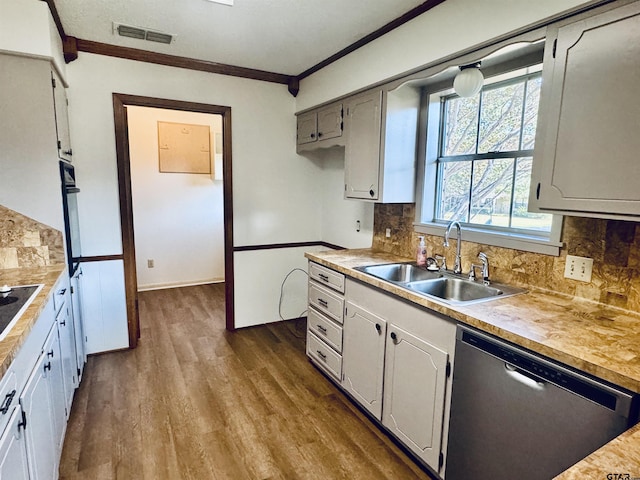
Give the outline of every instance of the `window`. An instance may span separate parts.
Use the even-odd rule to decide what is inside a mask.
[[[461,98],[450,90],[429,95],[429,119],[427,127],[427,146],[424,189],[420,225],[442,229],[448,222],[456,220],[469,230],[481,233],[472,240],[489,244],[549,253],[557,252],[560,221],[551,214],[533,213],[527,211],[541,84],[541,65],[487,80],[481,92],[472,98]],[[546,249],[539,244],[555,244],[556,248]],[[538,244],[532,248],[524,248],[524,243]]]

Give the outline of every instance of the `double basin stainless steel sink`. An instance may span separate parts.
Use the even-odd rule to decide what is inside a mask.
[[[503,298],[525,292],[526,290],[510,286],[497,284],[485,285],[468,279],[462,276],[447,272],[428,270],[410,263],[396,263],[358,267],[354,269],[389,282],[412,292],[452,305],[466,305],[486,301]]]

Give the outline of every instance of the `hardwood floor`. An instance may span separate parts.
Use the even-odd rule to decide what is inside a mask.
[[[224,328],[224,293],[222,284],[192,287],[140,293],[141,340],[137,349],[89,357],[82,385],[76,393],[67,431],[60,467],[60,478],[64,480],[139,479],[159,480],[168,479],[265,479],[428,479],[429,475],[422,471],[360,412],[338,389],[309,363],[304,353],[304,321],[286,322],[228,332]]]

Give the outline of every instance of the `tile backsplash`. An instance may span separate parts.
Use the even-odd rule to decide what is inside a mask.
[[[574,217],[565,217],[561,239],[564,244],[558,257],[486,245],[465,241],[463,231],[462,256],[463,271],[468,271],[471,263],[476,261],[479,251],[486,252],[490,260],[492,281],[539,287],[635,311],[640,313],[640,224],[632,222]],[[374,231],[372,248],[378,250],[414,258],[419,234],[414,231],[415,204],[376,204],[374,211]],[[563,278],[567,254],[594,258],[592,281],[588,283]],[[424,235],[429,255],[446,254],[447,265],[453,265],[456,244],[454,239],[447,250],[442,246],[443,237]],[[385,234],[387,228],[391,228],[391,237],[387,238]]]
[[[53,265],[65,262],[63,239],[62,233],[57,230],[29,218],[19,213],[0,205],[0,270],[5,269]]]

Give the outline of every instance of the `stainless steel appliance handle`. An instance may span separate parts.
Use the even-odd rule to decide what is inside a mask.
[[[541,391],[545,389],[545,382],[541,380],[537,380],[530,377],[524,374],[516,367],[508,363],[505,363],[505,371],[511,378],[520,383],[533,389]]]

